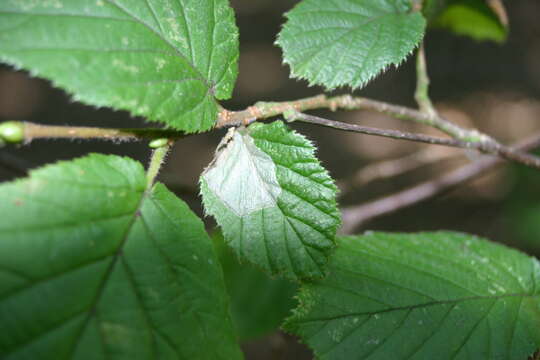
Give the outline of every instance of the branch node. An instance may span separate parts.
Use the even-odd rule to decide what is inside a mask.
[[[216,124],[216,127],[219,128],[226,126],[230,123],[232,115],[232,112],[226,109],[221,109],[218,115],[218,120]]]
[[[268,106],[268,103],[259,102],[252,106],[248,107],[247,109],[251,115],[252,115],[250,119],[254,119],[255,120],[263,117],[263,113],[262,109],[263,109]],[[245,118],[244,120],[244,124],[246,124]],[[249,121],[248,124],[250,123]]]

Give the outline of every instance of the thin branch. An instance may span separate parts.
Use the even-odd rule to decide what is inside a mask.
[[[216,128],[232,126],[246,125],[259,119],[263,119],[281,114],[285,117],[344,130],[413,141],[479,150],[483,152],[497,155],[533,167],[540,168],[540,158],[524,153],[518,152],[499,143],[488,136],[473,130],[462,129],[438,116],[434,116],[409,108],[363,98],[354,98],[348,95],[329,98],[323,95],[288,102],[268,103],[258,103],[244,111],[232,112],[224,109],[220,111]],[[190,135],[179,131],[160,129],[112,129],[88,127],[57,126],[43,125],[26,122],[9,122],[1,124],[0,140],[14,143],[29,142],[35,139],[58,138],[81,139],[98,139],[119,142],[123,141],[166,138],[171,139],[177,139]],[[408,133],[392,130],[383,130],[342,123],[299,113],[300,111],[327,108],[334,110],[338,108],[349,109],[368,109],[391,115],[397,118],[406,119],[436,127],[450,134],[456,131],[455,139],[439,138],[421,134]]]
[[[540,159],[535,156],[517,151],[501,144],[489,136],[474,129],[464,129],[436,114],[429,114],[413,109],[374,100],[346,95],[329,98],[323,95],[314,97],[286,102],[257,103],[245,110],[237,112],[232,112],[222,108],[216,127],[221,127],[247,125],[259,119],[264,119],[278,115],[283,114],[285,118],[294,119],[344,130],[360,132],[367,134],[382,136],[413,141],[479,150],[483,152],[493,154],[531,167],[540,168]],[[349,110],[364,109],[386,114],[396,118],[413,121],[434,127],[452,136],[455,141],[443,138],[437,138],[425,135],[413,134],[390,130],[372,129],[349,124],[347,129],[344,123],[340,123],[300,113],[302,111],[326,108],[334,111],[339,108]],[[351,130],[354,126],[359,131]]]
[[[437,137],[424,134],[407,132],[390,129],[383,129],[364,126],[337,121],[302,113],[289,114],[288,121],[299,121],[345,131],[358,133],[375,136],[390,138],[398,140],[403,140],[430,144],[464,148],[468,148],[474,144],[470,143],[450,138]]]
[[[461,140],[466,141],[484,142],[491,141],[486,135],[480,134],[475,130],[457,130],[452,128],[454,125],[439,117],[434,117],[413,109],[369,99],[347,95],[328,98],[324,95],[286,102],[259,102],[243,111],[233,112],[223,109],[219,113],[216,128],[220,128],[234,126],[247,125],[257,120],[282,115],[286,116],[292,112],[298,112],[316,109],[322,109],[326,108],[334,111],[339,108],[349,110],[366,109],[386,114],[393,117],[433,126]],[[129,141],[162,138],[180,138],[187,135],[180,131],[157,129],[118,129],[87,127],[43,125],[29,122],[18,122],[12,121],[10,125],[22,127],[24,136],[23,141],[29,142],[35,139],[53,139],[57,138],[80,139],[96,139],[114,141]],[[4,135],[0,132],[0,138]],[[457,132],[459,136],[454,136]]]
[[[289,115],[289,120],[294,121],[300,121],[332,128],[345,131],[390,138],[431,144],[448,146],[467,149],[475,149],[484,153],[500,156],[505,159],[520,163],[535,168],[540,169],[540,157],[535,156],[497,143],[489,142],[470,142],[456,139],[448,138],[435,137],[423,134],[404,132],[395,130],[374,128],[341,122],[301,113],[293,113]]]
[[[245,110],[234,112],[224,109],[221,110],[216,127],[221,127],[247,125],[257,120],[272,117],[283,114],[285,117],[290,113],[307,111],[317,109],[328,109],[335,112],[337,109],[352,110],[369,110],[388,115],[395,118],[415,122],[433,127],[451,136],[464,141],[479,142],[490,142],[494,141],[492,138],[473,129],[465,129],[458,126],[438,115],[428,114],[421,111],[406,107],[387,103],[362,97],[353,97],[349,95],[343,95],[329,98],[323,95],[313,97],[294,101],[282,102],[259,102]]]
[[[487,4],[495,14],[496,14],[499,21],[504,27],[508,27],[509,22],[508,17],[506,10],[506,9],[502,0],[487,0]]]
[[[384,180],[401,175],[427,165],[455,158],[462,157],[463,153],[459,151],[434,151],[430,148],[424,148],[424,149],[402,157],[384,160],[365,166],[346,179],[341,180],[339,186],[340,190],[340,196],[342,197],[351,190],[368,184],[374,181],[380,180]]]
[[[258,102],[244,110],[238,111],[231,111],[224,109],[220,111],[216,127],[219,128],[234,126],[248,125],[256,120],[265,119],[283,114],[290,110],[299,111],[304,111],[328,108],[334,111],[339,107],[343,107],[338,104],[333,102],[335,98],[327,98],[324,94],[316,96],[292,101],[280,102]]]
[[[72,139],[93,139],[117,142],[145,140],[149,140],[165,138],[172,139],[178,139],[187,135],[182,132],[173,130],[148,128],[138,129],[119,129],[91,127],[63,126],[43,125],[30,122],[21,121],[19,122],[8,122],[13,126],[19,126],[23,134],[21,142],[28,143],[37,139],[57,139],[61,138]]]
[[[430,181],[424,182],[410,188],[385,197],[380,198],[370,202],[356,206],[348,207],[342,209],[343,221],[342,232],[346,233],[350,233],[356,228],[367,221],[383,215],[389,214],[401,209],[417,204],[434,196],[450,190],[464,183],[482,175],[487,171],[502,163],[502,159],[486,156],[476,161],[466,165]],[[540,147],[540,134],[538,134],[517,144],[514,149],[521,151],[528,151],[532,149]]]

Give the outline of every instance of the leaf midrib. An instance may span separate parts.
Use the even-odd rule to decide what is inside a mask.
[[[143,192],[139,201],[128,224],[118,247],[114,253],[109,266],[105,272],[104,276],[97,289],[96,294],[92,302],[87,315],[78,333],[74,338],[73,344],[71,344],[68,358],[72,358],[78,346],[80,339],[86,330],[89,323],[92,318],[96,313],[96,307],[100,301],[108,281],[114,270],[122,254],[122,251],[137,220],[140,216],[141,211],[145,201],[152,191],[152,187],[149,187]]]
[[[243,145],[246,150],[250,156],[247,157],[251,167],[255,170],[256,175],[259,180],[259,183],[262,183],[266,192],[267,192],[274,201],[274,204],[263,207],[262,209],[276,207],[278,203],[278,197],[271,191],[270,186],[267,181],[265,175],[264,177],[260,172],[259,168],[253,159],[261,156],[256,153],[251,151],[250,145],[254,146],[256,150],[267,156],[274,166],[274,173],[281,190],[282,187],[277,178],[276,167],[273,158],[257,146],[253,140],[251,145],[247,143],[252,138],[250,134],[238,134],[241,136]],[[247,137],[246,141],[243,137]]]
[[[314,248],[319,251],[322,251],[314,247],[310,244],[306,243],[300,233],[291,221],[290,217],[302,222],[313,229],[318,232],[326,238],[331,241],[333,240],[326,234],[319,229],[315,228],[312,224],[308,223],[303,218],[302,220],[287,214],[279,203],[279,196],[276,196],[269,190],[268,185],[264,177],[259,173],[258,168],[253,160],[256,155],[247,157],[248,158],[258,177],[263,184],[275,203],[273,207],[277,207],[281,213],[286,222],[291,228],[298,239],[305,248],[304,250],[318,270],[322,274],[324,273],[320,263],[319,264],[308,250],[307,247]],[[294,274],[301,279],[302,271],[298,271],[298,267],[293,261],[294,258],[291,254],[289,238],[286,231],[284,231],[285,237],[285,245],[289,261]],[[318,210],[327,215],[324,211],[315,205],[289,190],[285,189],[278,179],[278,183],[281,189],[287,191],[313,206]],[[253,141],[253,146],[271,159],[272,163],[276,164],[273,157],[260,148]],[[268,258],[268,249],[265,236],[263,240]],[[252,154],[246,142],[245,147],[249,154]],[[312,180],[310,178],[303,175],[300,175],[308,180]],[[252,138],[250,134],[240,135]],[[271,262],[268,263],[271,270],[273,266]],[[288,144],[291,146],[297,147],[296,146]],[[300,264],[301,267],[304,264]],[[264,210],[265,208],[260,209]]]

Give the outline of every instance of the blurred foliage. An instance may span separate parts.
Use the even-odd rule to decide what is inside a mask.
[[[428,24],[430,24],[436,17],[440,15],[443,10],[444,10],[447,3],[447,0],[424,0],[422,8],[422,12],[425,18],[428,20]]]
[[[508,33],[508,29],[501,21],[501,19],[487,3],[483,0],[449,0],[440,15],[434,19],[431,25],[435,27],[445,28],[457,34],[467,36],[480,41],[489,40],[501,43],[505,41]],[[439,12],[443,3],[443,0],[432,0],[427,3],[431,5],[427,9],[428,15],[432,16]]]
[[[505,207],[505,213],[511,228],[515,235],[515,245],[519,247],[527,250],[536,256],[540,255],[540,172],[536,170],[521,166],[515,165],[513,171],[515,177],[515,181],[513,189],[509,195],[507,204]]]
[[[211,236],[213,240],[224,271],[226,286],[230,297],[233,322],[239,338],[242,342],[260,337],[277,330],[296,303],[293,298],[299,285],[280,278],[271,278],[255,267],[246,263],[240,263],[229,247],[225,243],[221,231],[216,230]]]

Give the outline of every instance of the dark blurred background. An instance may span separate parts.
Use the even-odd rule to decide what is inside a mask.
[[[510,143],[540,131],[540,0],[514,0],[506,3],[510,24],[510,33],[507,43],[479,42],[438,30],[429,32],[426,37],[426,54],[432,83],[431,90],[432,99],[441,113],[461,125],[478,128],[505,143]],[[540,172],[511,164],[505,165],[458,189],[423,203],[377,219],[361,225],[356,231],[375,230],[410,232],[442,229],[468,232],[516,247],[536,256],[540,255]],[[342,189],[340,204],[344,206],[359,204],[397,191],[446,172],[475,159],[478,155],[458,150],[352,134],[307,125],[293,124],[294,128],[314,141],[318,148],[318,156]],[[235,110],[244,108],[257,101],[290,100],[318,94],[324,90],[289,78],[289,69],[281,63],[281,51],[273,43],[283,21],[283,13],[293,7],[297,0],[232,0],[237,14],[241,45],[240,73],[233,99],[224,103],[225,107]],[[145,126],[143,119],[133,118],[126,112],[95,108],[74,102],[63,91],[52,88],[48,81],[31,78],[24,72],[17,72],[6,66],[0,66],[0,120],[27,120],[45,124],[115,127],[134,127]],[[138,143],[113,144],[102,142],[36,141],[29,145],[0,148],[0,180],[4,181],[25,175],[23,170],[61,159],[69,159],[93,152],[126,155],[146,163],[149,156],[149,147]],[[224,131],[188,137],[177,143],[160,178],[198,213],[202,213],[197,186],[198,176],[212,158],[214,150]],[[398,69],[392,68],[355,94],[414,107],[413,95],[415,84],[414,58],[412,57]],[[307,359],[312,355],[290,336],[275,332],[269,335],[247,341],[244,346],[248,359]],[[372,126],[435,134],[433,130],[373,113],[358,112],[315,113],[329,118]],[[385,169],[399,170],[400,165],[419,162],[424,165],[400,175],[378,179],[373,177],[384,163]]]

